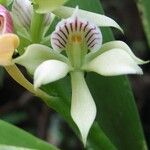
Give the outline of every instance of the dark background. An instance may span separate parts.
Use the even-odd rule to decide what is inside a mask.
[[[56,145],[65,150],[78,150],[82,149],[81,143],[78,140],[72,131],[59,115],[52,110],[48,108],[37,98],[33,97],[34,96],[24,89],[9,77],[7,73],[1,68],[0,95],[0,118],[12,123],[51,143]],[[150,59],[150,49],[148,45],[140,18],[140,12],[138,12],[136,4],[133,0],[102,0],[102,2],[106,15],[116,20],[125,31],[124,35],[113,29],[116,39],[125,41],[131,48],[137,56],[145,60]],[[137,105],[141,118],[141,119],[148,145],[150,146],[150,84],[150,64],[141,66],[144,71],[144,75],[140,76],[136,75],[129,76],[129,77]]]

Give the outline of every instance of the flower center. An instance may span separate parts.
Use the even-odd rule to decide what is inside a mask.
[[[85,21],[81,19],[77,16],[76,17],[72,17],[68,19],[62,21],[57,25],[56,29],[53,33],[51,37],[51,41],[52,45],[53,48],[59,51],[66,50],[69,44],[77,43],[81,45],[86,45],[86,49],[91,50],[98,50],[101,46],[102,40],[102,36],[100,31],[98,27],[92,24],[87,21]],[[85,46],[84,47],[85,49]]]
[[[68,57],[73,68],[77,70],[79,70],[84,62],[85,55],[87,54],[89,50],[91,51],[95,51],[100,49],[102,42],[102,35],[100,30],[97,26],[92,23],[81,18],[75,13],[70,18],[63,20],[57,24],[56,29],[52,34],[51,39],[51,44],[54,49],[61,52],[63,50],[65,50]]]
[[[71,40],[72,42],[77,43],[81,43],[82,42],[82,38],[80,34],[76,34],[78,35],[72,35]]]

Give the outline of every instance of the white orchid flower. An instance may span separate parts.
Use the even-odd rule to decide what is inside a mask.
[[[118,41],[113,41],[102,45],[102,36],[101,31],[96,24],[92,23],[87,19],[79,15],[81,11],[77,8],[72,16],[59,22],[51,36],[51,44],[53,49],[43,45],[38,44],[34,44],[29,46],[24,54],[18,58],[13,61],[24,66],[33,74],[34,72],[34,85],[36,89],[42,85],[50,83],[60,79],[64,77],[69,73],[71,77],[72,90],[71,111],[71,115],[74,121],[78,127],[80,131],[83,143],[86,144],[88,134],[91,127],[95,119],[96,113],[96,108],[95,103],[88,87],[84,78],[84,74],[87,70],[87,72],[92,71],[104,76],[113,76],[125,74],[143,74],[142,69],[137,65],[147,63],[145,62],[135,56],[130,49],[124,42]],[[67,57],[66,57],[60,53],[65,50]],[[108,24],[106,19],[105,25],[111,25],[111,19]]]

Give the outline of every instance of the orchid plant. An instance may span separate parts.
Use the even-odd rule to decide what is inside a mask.
[[[68,75],[71,77],[72,93],[70,113],[73,120],[79,129],[84,146],[86,146],[87,138],[91,127],[95,119],[97,110],[93,97],[85,80],[85,73],[94,72],[103,76],[115,76],[127,74],[143,74],[142,69],[138,66],[148,62],[140,59],[135,56],[127,44],[121,41],[112,41],[103,44],[103,36],[100,27],[114,27],[124,32],[117,23],[109,17],[80,9],[78,7],[74,8],[63,6],[62,5],[67,1],[63,0],[48,1],[34,0],[32,5],[30,0],[14,0],[12,7],[12,18],[8,11],[1,4],[0,9],[0,28],[1,32],[0,39],[0,64],[5,67],[8,72],[17,82],[36,95],[44,99],[52,99],[56,97],[51,96],[39,89],[43,85],[50,83],[63,78]],[[46,35],[45,29],[51,24],[53,16],[61,17],[61,21],[56,25],[55,29],[50,36],[49,43],[52,46],[43,45],[41,44]],[[28,41],[28,45],[24,48],[25,52],[20,56],[13,59],[12,55],[19,45],[19,38],[25,37]],[[15,64],[23,65],[33,77],[34,82],[33,85],[24,77]],[[37,23],[40,23],[39,30],[40,28],[39,34],[37,34],[36,27]],[[13,20],[14,22],[15,29],[16,34],[13,33]],[[22,30],[18,29],[18,27],[24,29]]]

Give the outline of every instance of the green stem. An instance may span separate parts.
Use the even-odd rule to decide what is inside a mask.
[[[38,97],[42,98],[43,99],[45,103],[49,105],[50,103],[50,101],[48,101],[56,98],[52,96],[50,96],[46,93],[43,91],[39,89],[35,90],[33,84],[30,83],[24,76],[15,64],[14,65],[6,66],[5,67],[6,70],[11,77],[18,83],[26,89]]]
[[[44,22],[44,15],[43,14],[39,14],[34,11],[31,24],[30,31],[31,31],[32,43],[40,43],[41,39],[42,39],[42,35],[44,27],[43,20]]]

